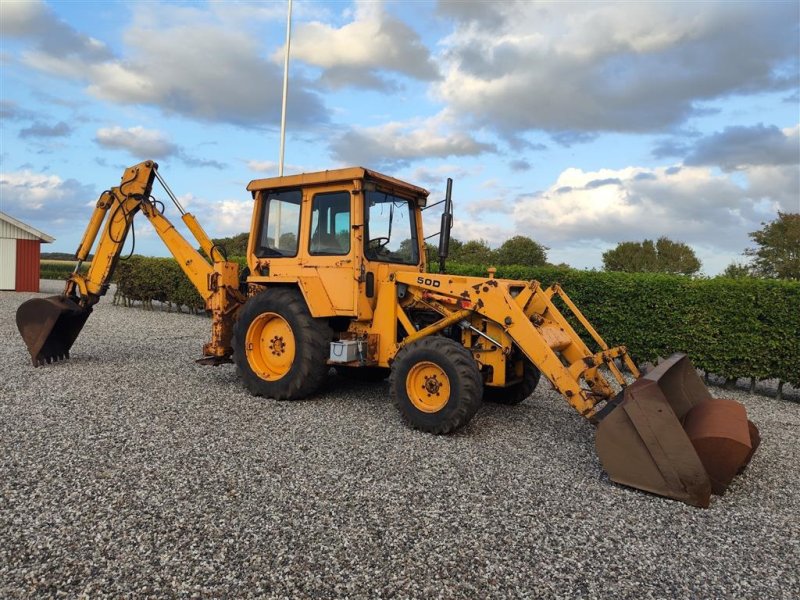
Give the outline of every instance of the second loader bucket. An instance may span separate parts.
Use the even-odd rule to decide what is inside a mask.
[[[740,403],[730,400],[713,398],[685,354],[675,354],[629,386],[597,415],[599,422],[596,437],[596,449],[604,468],[614,482],[685,502],[698,507],[708,507],[712,493],[722,494],[735,475],[746,466],[760,441],[758,430],[747,418],[746,411]]]
[[[52,296],[54,297],[32,299],[21,304],[17,311],[16,318],[17,326],[31,356],[34,366],[69,357],[69,350],[82,329],[91,311],[82,307],[66,296]]]

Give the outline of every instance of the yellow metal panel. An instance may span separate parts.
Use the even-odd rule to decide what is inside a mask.
[[[355,179],[360,179],[364,177],[366,170],[360,167],[352,167],[350,168],[330,170],[277,177],[252,180],[247,187],[247,191],[253,191],[293,187],[303,187],[311,185],[330,184],[342,182]]]
[[[247,189],[252,192],[260,190],[333,184],[365,178],[394,187],[400,188],[410,191],[412,195],[427,198],[429,192],[423,188],[416,186],[395,178],[361,167],[349,167],[349,168],[330,170],[293,175],[253,180],[248,184]]]
[[[218,260],[222,260],[222,256],[218,249],[216,257],[212,255],[215,248],[214,247],[213,243],[196,218],[190,213],[184,213],[181,218],[200,245],[201,248],[208,258],[213,261]]]
[[[313,270],[321,282],[326,292],[331,304],[337,312],[345,312],[355,316],[354,305],[355,296],[354,289],[358,284],[354,276],[352,265],[349,260],[345,268],[325,267],[319,267]]]
[[[539,328],[539,331],[545,341],[552,350],[562,350],[568,347],[572,341],[567,333],[561,328],[555,325],[544,325]]]
[[[322,317],[335,316],[337,312],[330,298],[322,281],[313,271],[306,276],[297,277],[297,281],[304,296],[310,311],[313,317]]]

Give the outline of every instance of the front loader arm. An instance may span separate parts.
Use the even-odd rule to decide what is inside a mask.
[[[636,378],[638,372],[625,347],[609,348],[562,290],[556,286],[543,290],[537,281],[526,282],[447,275],[427,274],[422,278],[413,273],[396,273],[397,282],[408,286],[408,293],[415,301],[440,313],[443,317],[437,322],[413,333],[397,344],[397,349],[456,322],[478,333],[488,325],[497,332],[491,340],[506,357],[510,357],[515,347],[538,369],[578,412],[591,419],[599,402],[610,400],[614,395],[613,387],[597,368],[605,364],[621,387],[627,383],[614,364],[615,359],[622,358]],[[601,347],[601,351],[593,353],[552,301],[553,295],[560,295],[584,325]],[[475,347],[476,359],[480,350]]]

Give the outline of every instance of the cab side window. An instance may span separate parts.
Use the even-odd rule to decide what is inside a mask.
[[[262,215],[262,223],[255,254],[258,258],[279,257],[292,257],[297,255],[300,223],[300,212],[302,200],[302,190],[286,190],[288,191],[272,192],[267,195]]]
[[[350,192],[342,192],[322,193],[314,195],[312,203],[311,230],[309,249],[311,255],[346,255],[350,253],[351,215],[350,211],[351,199]]]

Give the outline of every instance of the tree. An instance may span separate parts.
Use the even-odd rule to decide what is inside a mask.
[[[249,232],[244,232],[231,237],[211,239],[213,244],[224,247],[229,257],[238,256],[246,256],[247,250],[247,245],[249,236]]]
[[[493,261],[494,257],[494,253],[484,239],[472,240],[465,243],[455,252],[451,243],[450,258],[454,261],[468,264],[487,265]]]
[[[427,261],[431,264],[439,262],[439,246],[438,241],[434,242],[425,242],[425,249]],[[454,257],[460,252],[461,247],[463,246],[462,242],[455,238],[450,238],[448,260],[458,260]]]
[[[658,272],[689,275],[699,272],[701,264],[691,247],[681,242],[675,242],[665,237],[660,237],[655,244],[652,240],[645,240],[641,242],[623,242],[618,244],[616,248],[603,253],[603,262],[605,270],[612,271],[637,272]]]
[[[658,271],[677,274],[684,274],[689,275],[697,273],[701,267],[701,263],[691,247],[681,242],[675,242],[665,237],[660,237],[656,243],[656,251],[658,259]]]
[[[746,249],[744,255],[752,257],[751,269],[757,275],[765,277],[787,279],[800,279],[800,213],[784,213],[778,212],[778,218],[770,223],[762,223],[763,228],[749,234],[752,240],[756,243],[758,247]]]
[[[495,253],[495,260],[498,265],[505,265],[542,266],[546,264],[546,252],[547,248],[539,244],[533,240],[525,236],[518,235],[511,238],[506,241],[499,247]]]
[[[655,246],[651,240],[644,240],[644,242],[621,242],[614,249],[604,252],[602,256],[604,269],[608,271],[641,272],[653,272],[657,270],[657,256]]]
[[[734,278],[741,278],[748,277],[752,276],[749,266],[745,264],[734,262],[730,263],[721,274],[723,277]]]

